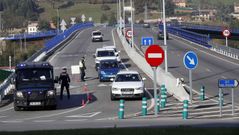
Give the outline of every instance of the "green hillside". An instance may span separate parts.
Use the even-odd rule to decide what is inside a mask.
[[[100,19],[103,13],[104,13],[109,16],[110,12],[115,12],[116,14],[116,4],[107,4],[110,8],[110,10],[105,10],[105,11],[101,9],[102,4],[96,4],[82,3],[76,2],[74,5],[66,8],[60,8],[59,10],[59,14],[60,18],[64,19],[67,21],[71,20],[70,19],[70,17],[76,17],[79,19],[83,13],[86,17],[88,21],[89,16],[90,17],[92,17],[94,22],[100,22]],[[52,18],[57,16],[57,9],[52,8],[52,6],[49,2],[45,1],[43,1],[38,3],[41,8],[44,8],[44,12],[40,14],[40,18],[43,20],[51,20]]]

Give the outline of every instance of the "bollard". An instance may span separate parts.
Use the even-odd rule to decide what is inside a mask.
[[[142,99],[142,116],[146,116],[147,114],[147,99],[148,98],[144,97]]]
[[[118,115],[119,120],[120,119],[124,119],[124,100],[121,99],[120,102],[119,110]]]
[[[165,108],[166,104],[166,98],[167,98],[165,85],[161,85],[161,98],[160,102],[161,106],[160,104],[161,108]]]
[[[200,100],[203,101],[205,100],[205,86],[201,86],[200,93]]]
[[[184,100],[183,103],[183,110],[182,115],[183,119],[188,119],[188,100]]]
[[[157,110],[159,113],[160,109],[160,96],[157,96]]]

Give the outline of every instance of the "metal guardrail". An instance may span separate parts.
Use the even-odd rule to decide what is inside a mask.
[[[200,25],[188,23],[183,23],[177,24],[171,23],[170,25],[174,27],[185,28],[189,29],[202,30],[214,31],[218,32],[222,32],[225,28],[225,26],[221,26],[205,25]],[[234,28],[230,29],[231,31],[231,33],[239,34],[239,28]]]
[[[63,33],[62,33],[46,43],[44,48],[40,50],[34,54],[25,61],[29,62],[32,61],[37,58],[40,54],[46,51],[49,53],[50,51],[54,51],[54,49],[58,49],[55,47],[60,44],[63,40],[65,40],[69,37],[76,31],[90,27],[94,26],[93,23],[85,23],[81,24],[77,24],[73,26],[67,30]],[[13,79],[14,73],[13,73],[1,84],[0,85],[0,104],[4,97],[12,88],[11,84],[10,86],[10,81],[12,77]]]
[[[218,53],[234,59],[237,60],[239,60],[239,49],[228,47],[215,43],[211,42],[208,43],[213,47],[210,48],[211,50],[216,52]]]

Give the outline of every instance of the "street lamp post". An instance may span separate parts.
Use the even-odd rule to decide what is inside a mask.
[[[163,0],[163,25],[164,39],[164,44],[165,48],[164,46],[165,56],[165,70],[166,74],[168,71],[168,67],[167,52],[167,44],[166,35],[167,37],[166,32],[166,23],[165,8],[165,0]]]
[[[59,33],[59,8],[57,8],[57,36]]]

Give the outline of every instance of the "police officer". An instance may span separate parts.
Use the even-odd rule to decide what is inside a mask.
[[[70,78],[67,72],[67,69],[65,68],[61,69],[63,70],[61,74],[60,75],[59,79],[61,86],[61,90],[60,97],[61,101],[63,98],[63,94],[64,86],[66,88],[67,92],[68,99],[70,99],[70,93],[69,88]]]
[[[81,76],[81,81],[83,81],[84,83],[85,79],[85,72],[86,68],[85,63],[85,57],[82,57],[79,63],[80,70]]]

